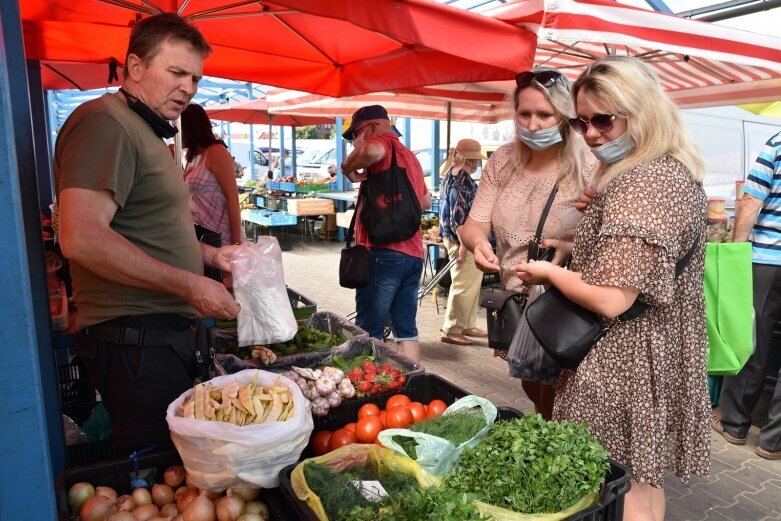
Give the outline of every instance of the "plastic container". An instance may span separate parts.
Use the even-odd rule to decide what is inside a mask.
[[[278,189],[283,191],[292,192],[296,192],[297,190],[296,191],[297,186],[295,182],[283,181],[284,182],[279,182],[279,186]]]
[[[134,476],[134,464],[128,459],[121,459],[95,465],[84,466],[66,471],[58,480],[57,487],[58,518],[62,521],[70,520],[67,502],[67,491],[73,484],[84,481],[88,482],[96,486],[109,486],[115,489],[119,495],[130,493],[132,489],[130,484]],[[150,486],[154,483],[162,482],[163,473],[169,466],[182,464],[182,460],[174,449],[162,452],[138,457],[138,467],[144,474]],[[262,489],[258,499],[268,506],[272,521],[294,521],[298,518],[292,514],[278,487],[270,489]]]
[[[611,468],[606,477],[604,486],[601,494],[598,503],[567,518],[563,521],[619,521],[623,520],[624,498],[630,487],[631,472],[625,466],[610,460]],[[291,465],[284,468],[280,473],[280,489],[285,500],[289,506],[294,512],[297,519],[309,521],[317,521],[318,519],[305,502],[299,500],[292,488],[290,476],[296,465]],[[501,419],[513,418],[513,416],[505,416],[507,409],[499,408]]]
[[[726,199],[708,199],[708,219],[721,219],[726,217]]]
[[[313,301],[294,290],[287,288],[287,291],[293,311],[296,320],[305,320],[310,318],[317,310],[317,304]]]
[[[256,223],[266,227],[277,226],[293,226],[297,224],[297,217],[283,212],[271,211],[264,211],[258,215]]]
[[[301,353],[285,356],[278,356],[277,361],[269,366],[263,366],[259,360],[244,360],[232,354],[219,352],[225,350],[215,342],[215,347],[218,353],[215,357],[214,365],[218,375],[232,374],[245,369],[262,369],[274,372],[281,372],[287,370],[290,366],[304,364],[306,360],[318,353],[329,353],[333,348],[325,350]],[[345,318],[330,312],[321,311],[314,313],[303,325],[332,333],[340,330],[348,340],[355,337],[368,337],[367,332],[350,322]]]

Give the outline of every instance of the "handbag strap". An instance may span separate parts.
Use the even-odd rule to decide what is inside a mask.
[[[684,256],[676,262],[675,279],[677,280],[691,260],[700,242],[700,237],[696,236],[691,246]],[[623,322],[637,318],[650,306],[636,299],[635,301],[629,309],[617,317],[619,322]]]
[[[346,247],[350,249],[353,238],[354,230],[356,219],[358,212],[358,206],[357,202],[360,197],[360,189],[358,196],[356,199],[356,203],[349,227],[346,236]]]
[[[533,240],[539,244],[542,239],[542,233],[545,222],[548,214],[558,190],[558,184],[556,183],[551,191],[541,215]]]

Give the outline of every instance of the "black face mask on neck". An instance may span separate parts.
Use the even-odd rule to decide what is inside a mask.
[[[157,114],[145,104],[122,88],[118,89],[126,98],[128,107],[142,118],[152,129],[157,136],[164,139],[168,139],[173,137],[178,133],[178,129],[167,120]]]

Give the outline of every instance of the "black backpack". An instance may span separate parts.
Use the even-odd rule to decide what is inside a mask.
[[[401,167],[397,164],[395,147],[391,145],[391,165],[388,170],[375,174],[370,174],[366,180],[362,182],[360,193],[359,216],[372,244],[379,245],[402,241],[411,237],[419,230],[422,213],[422,209],[417,195],[407,176],[406,169]]]

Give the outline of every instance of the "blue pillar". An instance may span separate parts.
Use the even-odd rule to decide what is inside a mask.
[[[337,116],[335,120],[336,131],[335,134],[336,138],[337,170],[340,173],[337,176],[337,190],[342,192],[347,190],[347,183],[350,181],[345,181],[345,177],[341,173],[341,165],[344,160],[344,139],[342,136],[343,117]]]
[[[432,135],[431,158],[431,187],[432,191],[438,190],[439,185],[440,147],[439,149],[440,141],[440,121],[436,120],[432,120]]]
[[[411,118],[405,118],[404,121],[403,134],[403,138],[404,144],[407,148],[411,148]]]
[[[254,165],[255,165],[254,146],[254,129],[252,123],[249,126],[249,142],[250,154],[249,163],[250,179],[253,180],[257,179],[261,179],[265,180],[265,175],[259,176],[256,175]],[[248,93],[248,99],[254,99],[252,83],[247,83]],[[267,158],[270,160],[270,150]],[[271,166],[269,160],[269,168]]]
[[[46,91],[47,106],[48,136],[48,140],[50,153],[52,158],[54,154],[54,147],[58,130],[57,109],[56,97],[52,91]]]
[[[53,180],[51,168],[51,159],[49,155],[49,141],[47,133],[47,125],[46,102],[41,80],[40,61],[27,60],[27,65],[31,112],[32,120],[40,123],[32,126],[34,135],[36,164],[36,173],[38,189],[39,208],[42,213],[49,215],[49,206],[53,201]]]
[[[281,176],[286,176],[287,164],[286,166],[287,161],[283,160],[285,147],[284,140],[284,127],[280,125],[279,130],[280,135],[279,142],[279,153],[281,169]]]
[[[296,134],[296,126],[292,127],[291,128],[292,135],[291,139],[292,143],[291,150],[291,156],[292,160],[291,164],[292,168],[292,176],[297,177],[297,157]]]
[[[0,405],[3,426],[0,430],[0,458],[3,462],[0,478],[0,519],[56,519],[55,478],[62,471],[64,449],[61,411],[58,406],[57,383],[49,322],[48,298],[45,280],[35,165],[36,159],[18,0],[0,0],[0,176],[0,245],[0,290],[7,305],[0,316],[0,381],[7,383]],[[35,121],[45,129],[46,121]]]

